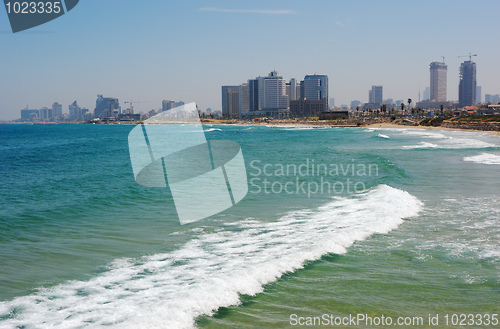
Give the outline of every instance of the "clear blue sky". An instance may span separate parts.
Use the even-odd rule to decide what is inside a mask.
[[[482,86],[483,93],[500,94],[500,51],[498,18],[500,0],[462,1],[326,1],[228,1],[82,0],[74,9],[60,18],[30,30],[12,34],[4,7],[0,8],[0,119],[16,119],[27,104],[31,108],[50,107],[55,100],[63,105],[63,111],[68,112],[67,106],[76,99],[81,106],[94,110],[96,94],[119,98],[123,109],[127,100],[144,101],[135,105],[135,110],[144,111],[160,108],[162,99],[196,101],[201,108],[221,109],[220,85],[240,84],[248,79],[276,70],[287,80],[294,77],[300,80],[307,74],[328,74],[331,97],[335,97],[337,106],[356,99],[366,103],[371,85],[384,85],[384,98],[405,99],[418,99],[418,91],[429,85],[429,63],[445,57],[448,68],[448,99],[458,99],[458,71],[461,60],[456,56],[476,53],[478,84]]]

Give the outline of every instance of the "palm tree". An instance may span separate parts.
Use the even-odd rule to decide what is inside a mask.
[[[412,103],[412,99],[410,98],[408,98],[408,111],[410,108],[410,104]]]
[[[404,111],[404,103],[401,103],[401,115]]]

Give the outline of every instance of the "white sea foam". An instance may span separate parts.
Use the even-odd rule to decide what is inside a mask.
[[[203,130],[206,132],[218,131],[222,131],[222,129],[216,128],[210,128],[208,129]]]
[[[440,133],[432,132],[428,130],[421,130],[412,129],[408,130],[404,130],[404,133],[409,135],[413,135],[425,137],[425,138],[442,139],[449,138],[444,135],[445,134]]]
[[[490,143],[475,139],[469,138],[458,138],[450,137],[444,140],[443,140],[441,146],[440,144],[440,148],[458,149],[475,148],[482,148],[495,147],[496,145]]]
[[[286,130],[288,131],[295,130],[293,131],[300,130],[308,130],[319,129],[323,129],[326,127],[322,127],[306,126],[296,126],[292,127],[288,126],[284,126],[282,130]]]
[[[482,153],[482,154],[474,156],[464,157],[463,159],[464,161],[473,162],[481,164],[494,165],[499,165],[500,163],[500,155],[493,154],[489,153]]]
[[[500,208],[497,195],[492,195],[487,197],[475,197],[447,198],[440,202],[438,208],[427,208],[427,213],[422,214],[425,220],[432,224],[436,234],[431,235],[429,239],[422,240],[421,245],[416,249],[425,250],[424,254],[430,255],[436,252],[440,253],[444,250],[449,256],[469,259],[476,263],[480,260],[487,262],[492,262],[497,268],[500,263],[500,246],[498,242],[500,239]],[[457,277],[464,277],[460,273]],[[426,221],[422,225],[427,226]]]
[[[429,148],[436,148],[440,147],[436,144],[424,142],[420,142],[416,145],[412,145],[406,146],[401,147],[404,149],[412,149]]]
[[[403,149],[423,149],[428,148],[451,149],[485,148],[496,147],[497,145],[473,137],[485,136],[492,137],[489,135],[482,135],[475,132],[446,132],[446,134],[442,131],[437,132],[423,129],[405,128],[371,128],[374,130],[380,132],[390,131],[391,132],[398,132],[402,134],[394,135],[393,137],[405,136],[412,137],[429,139],[433,139],[432,143],[425,141],[421,141],[415,145],[407,145],[400,147]]]
[[[136,259],[118,259],[103,273],[87,281],[73,281],[40,291],[31,295],[16,298],[12,301],[0,303],[0,316],[11,315],[0,322],[1,328],[13,328],[24,326],[38,328],[91,328],[103,326],[114,328],[193,328],[195,317],[204,314],[210,314],[220,307],[240,304],[240,294],[253,295],[263,291],[263,285],[274,281],[285,273],[301,268],[307,260],[316,260],[326,253],[343,253],[356,241],[363,240],[375,233],[385,234],[402,223],[404,218],[416,216],[422,208],[422,203],[407,192],[384,185],[380,185],[372,190],[349,198],[337,198],[319,209],[293,212],[274,222],[264,222],[249,220],[232,223],[238,230],[210,233],[196,238],[174,251]]]
[[[378,134],[377,137],[384,138],[385,139],[389,139],[390,137],[386,135],[382,134]]]
[[[480,140],[467,138],[463,138],[445,137],[445,139],[442,139],[433,143],[430,143],[422,141],[415,145],[409,145],[401,147],[404,149],[432,148],[449,149],[457,149],[480,148],[484,148],[495,147],[496,145]]]

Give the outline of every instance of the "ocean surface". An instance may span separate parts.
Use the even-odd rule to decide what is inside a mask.
[[[293,319],[328,315],[343,316],[362,314],[373,317],[424,317],[439,315],[439,324],[423,327],[448,328],[443,317],[455,314],[500,314],[500,137],[488,133],[400,128],[324,128],[268,126],[204,126],[207,140],[231,140],[240,144],[246,164],[249,192],[241,202],[221,213],[188,225],[180,225],[170,189],[142,187],[135,182],[129,157],[127,137],[134,125],[6,125],[0,126],[0,328],[294,328]],[[476,322],[466,327],[481,327]]]

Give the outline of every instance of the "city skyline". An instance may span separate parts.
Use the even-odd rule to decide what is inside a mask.
[[[309,114],[314,106],[314,112],[339,109],[355,111],[362,102],[352,99],[350,107],[345,104],[336,107],[332,104],[328,105],[328,75],[307,75],[298,84],[294,77],[288,82],[276,71],[272,71],[266,77],[259,76],[239,85],[221,86],[221,109],[199,108],[200,113],[207,113],[229,118],[249,118],[257,116],[269,116],[274,117]],[[61,104],[54,102],[51,109],[44,107],[40,109],[31,109],[27,107],[21,110],[20,121],[71,121],[76,122],[89,121],[94,119],[127,121],[150,117],[156,114],[186,104],[182,101],[162,100],[160,108],[144,112],[135,113],[133,105],[134,101],[124,101],[129,106],[122,109],[117,98],[108,97],[98,94],[95,109],[90,111],[77,105],[77,100],[69,105],[69,113],[63,113]],[[443,62],[430,62],[430,87],[425,87],[423,100],[420,99],[420,90],[413,107],[424,109],[436,109],[442,106],[453,106],[458,108],[482,103],[481,86],[476,85],[476,63],[471,60],[462,62],[460,68],[459,101],[447,100],[446,95],[447,65]],[[363,110],[381,109],[383,105],[395,108],[405,101],[383,97],[383,85],[373,85],[369,91],[368,102],[363,104]],[[485,94],[485,103],[499,102],[497,95]],[[334,97],[329,99],[334,103]]]
[[[472,52],[479,55],[473,60],[477,63],[477,85],[482,86],[482,95],[500,93],[496,78],[500,73],[497,56],[500,46],[486,41],[495,38],[494,13],[500,8],[498,1],[463,2],[451,1],[408,3],[389,1],[378,3],[363,1],[358,4],[319,2],[315,5],[292,1],[278,1],[271,3],[256,0],[252,5],[222,1],[177,3],[173,4],[145,1],[140,3],[112,0],[100,3],[84,2],[63,17],[26,32],[11,34],[5,10],[0,10],[0,44],[2,48],[0,71],[0,120],[19,119],[19,111],[27,106],[34,109],[49,107],[55,102],[62,104],[64,113],[76,99],[79,106],[93,111],[95,95],[100,94],[124,100],[133,100],[136,112],[147,112],[161,107],[162,99],[182,99],[187,102],[196,101],[201,109],[221,110],[220,85],[241,85],[241,78],[275,70],[283,73],[284,80],[316,73],[329,76],[329,96],[339,105],[356,100],[368,102],[367,91],[374,85],[383,85],[385,98],[418,100],[418,93],[429,86],[429,64],[445,56],[448,67],[447,86],[448,100],[458,100],[459,68],[463,60],[457,57]],[[169,13],[169,20],[164,19],[164,13]],[[292,28],[295,33],[283,33]]]
[[[288,83],[277,71],[272,71],[266,76],[259,76],[247,80],[247,82],[240,85],[226,85],[221,87],[221,94],[222,106],[221,113],[223,117],[232,118],[249,118],[259,116],[269,116],[273,117],[286,116],[295,110],[302,113],[305,105],[311,107],[311,101],[320,101],[317,108],[325,112],[328,108],[328,76],[315,74],[311,75],[307,75],[298,84],[296,78],[291,78]],[[303,104],[293,104],[293,102],[301,100]],[[297,110],[298,105],[302,110]]]

